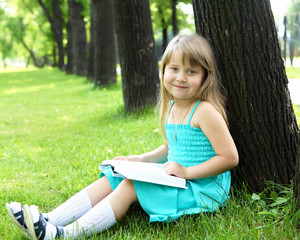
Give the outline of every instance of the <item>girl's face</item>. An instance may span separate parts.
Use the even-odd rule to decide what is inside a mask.
[[[193,98],[197,94],[200,89],[205,73],[204,69],[200,66],[191,67],[185,58],[185,62],[181,52],[175,52],[171,58],[168,64],[165,66],[163,82],[166,89],[174,98],[175,100],[178,99],[184,100]]]

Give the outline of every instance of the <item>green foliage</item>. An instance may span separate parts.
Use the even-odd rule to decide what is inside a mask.
[[[18,59],[23,62],[26,62],[29,55],[28,50],[24,49],[24,45],[19,41],[23,40],[30,49],[38,56],[46,56],[51,60],[53,56],[53,46],[56,45],[51,27],[42,9],[37,0],[2,0],[0,6],[0,26],[2,33],[0,39],[0,53],[3,61],[8,58],[14,60]],[[161,1],[155,0],[151,0],[151,11],[155,35],[156,38],[161,38],[161,28],[162,30],[161,20],[162,16],[165,18],[168,29],[171,33],[172,29],[171,26],[172,24],[171,19],[172,15],[171,8],[171,0],[165,0]],[[179,30],[188,28],[194,30],[193,15],[184,13],[178,3],[177,5],[177,17]],[[89,39],[90,23],[90,10],[89,1],[79,0],[74,1],[83,4],[83,8],[82,15],[84,18],[87,34],[87,39]],[[64,25],[64,41],[63,41],[65,48],[67,44],[66,24],[68,21],[68,1],[61,1],[61,7]],[[44,3],[52,16],[53,0],[43,0]],[[11,22],[11,19],[19,19],[19,26],[16,23],[7,25],[7,22]],[[182,0],[177,2],[179,3],[191,4],[192,0]],[[163,11],[158,14],[158,6]]]
[[[267,188],[263,192],[259,194],[253,193],[251,197],[251,200],[249,199],[253,209],[257,214],[262,215],[271,215],[272,217],[276,217],[289,214],[292,210],[290,206],[292,206],[292,190],[287,187],[272,183],[269,183]]]
[[[3,1],[3,3],[0,7],[3,11],[0,20],[0,24],[3,35],[7,40],[0,43],[1,45],[0,50],[5,48],[9,44],[14,44],[9,52],[7,48],[5,53],[2,50],[2,58],[7,55],[14,60],[18,59],[24,62],[29,55],[29,50],[34,52],[36,56],[52,56],[53,45],[54,41],[52,32],[49,24],[42,10],[37,1],[25,0],[12,0],[8,1]],[[28,51],[25,46],[26,45],[29,49]]]
[[[52,69],[34,70],[27,71],[8,71],[0,73],[0,105],[1,109],[0,128],[0,190],[1,194],[0,203],[0,239],[25,239],[21,232],[16,228],[8,217],[5,208],[5,202],[17,201],[40,206],[42,211],[49,211],[98,178],[98,164],[105,159],[110,159],[117,155],[139,154],[153,149],[162,144],[163,140],[158,130],[159,126],[158,119],[153,109],[137,114],[125,114],[122,98],[121,82],[119,78],[117,85],[93,91],[93,84],[87,83],[85,79],[72,75],[66,75],[62,72]],[[218,212],[183,217],[171,223],[149,223],[147,215],[137,206],[133,206],[122,220],[110,229],[90,238],[93,239],[279,239],[299,239],[299,234],[295,226],[299,213],[292,212],[292,186],[281,186],[270,183],[268,188],[262,193],[256,195],[245,191],[232,190],[229,203]],[[295,113],[299,116],[299,111]]]
[[[171,0],[151,0],[150,3],[151,14],[154,32],[155,32],[155,39],[162,38],[161,34],[163,27],[167,28],[168,32],[172,32],[173,31],[172,26],[172,15]],[[191,16],[183,11],[180,7],[179,3],[182,3],[186,5],[191,5],[193,1],[189,0],[181,0],[183,1],[178,1],[177,6],[177,15],[178,27],[179,31],[183,29],[188,29],[192,31],[194,31],[193,13],[192,16]],[[162,18],[165,20],[164,25],[162,22]],[[189,19],[191,21],[186,21]]]
[[[298,53],[300,49],[300,7],[300,1],[298,0],[291,0],[290,4],[288,8],[287,16],[288,20],[288,27],[287,25],[288,30],[290,33],[290,38],[294,40],[296,49],[298,49]]]

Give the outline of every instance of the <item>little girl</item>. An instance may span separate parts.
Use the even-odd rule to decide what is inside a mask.
[[[20,203],[14,202],[6,205],[9,215],[19,228],[34,239],[71,238],[75,239],[105,230],[121,219],[132,204],[138,202],[150,218],[150,222],[159,221],[171,221],[183,215],[214,211],[224,205],[227,201],[231,181],[230,170],[238,164],[238,155],[236,147],[228,129],[224,103],[224,97],[221,93],[217,70],[212,49],[204,38],[195,34],[181,34],[172,39],[164,53],[162,60],[161,75],[161,105],[160,118],[162,133],[166,140],[164,145],[150,152],[139,155],[114,158],[120,160],[155,162],[165,162],[164,166],[166,173],[187,179],[187,188],[185,189],[113,177],[109,167],[100,173],[100,178],[52,211],[46,214],[39,213],[38,207],[33,205],[22,207]]]

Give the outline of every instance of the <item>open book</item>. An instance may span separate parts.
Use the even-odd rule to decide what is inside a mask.
[[[108,166],[112,166],[113,176],[125,178],[133,180],[141,181],[146,182],[169,186],[182,188],[186,188],[186,180],[178,177],[169,175],[165,172],[164,168],[164,164],[155,163],[141,162],[128,161],[118,160],[105,160],[99,165],[99,169],[102,170]]]

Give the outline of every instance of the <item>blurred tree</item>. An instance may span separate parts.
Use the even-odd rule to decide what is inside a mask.
[[[3,14],[1,17],[0,22],[2,22],[2,26],[7,26],[1,28],[1,32],[5,38],[10,38],[13,46],[13,55],[9,55],[11,60],[26,61],[25,59],[28,54],[30,55],[29,59],[36,59],[35,63],[42,66],[45,58],[47,64],[51,64],[53,53],[52,55],[54,40],[53,35],[48,22],[37,1],[23,0],[11,0],[9,1],[5,0],[0,6]],[[19,28],[21,24],[23,29],[22,38],[19,38],[21,30]],[[12,19],[18,19],[19,23],[12,23]],[[11,29],[15,27],[18,29]],[[44,56],[42,57],[35,57],[37,56]]]
[[[162,34],[162,52],[164,52],[167,46],[168,42],[168,29],[169,25],[168,20],[168,14],[164,13],[169,11],[171,10],[167,8],[169,7],[169,2],[165,2],[161,1],[163,2],[158,2],[157,7],[157,11],[159,18],[161,22]]]
[[[0,51],[3,64],[3,66],[5,69],[7,65],[6,63],[6,59],[12,56],[13,48],[13,42],[10,35],[1,35],[0,38]]]
[[[52,0],[52,4],[48,7],[44,4],[42,0],[38,0],[38,1],[42,8],[47,18],[50,23],[53,34],[58,48],[59,61],[58,66],[61,70],[64,70],[64,57],[63,38],[63,20],[62,13],[60,5],[61,0]],[[49,0],[47,3],[49,4]],[[54,52],[55,54],[55,49]]]
[[[90,81],[94,82],[94,77],[95,59],[95,53],[94,55],[95,49],[95,29],[97,25],[96,24],[96,10],[94,4],[95,6],[94,2],[97,0],[90,0],[90,37],[88,53],[87,72],[87,79]]]
[[[66,48],[67,58],[66,71],[67,74],[72,74],[74,73],[73,66],[73,50],[72,37],[72,33],[70,20],[69,19],[66,26],[67,30],[67,44]]]
[[[264,181],[272,181],[282,184],[289,184],[295,174],[296,157],[299,143],[298,134],[298,128],[288,88],[288,82],[280,50],[272,12],[269,0],[249,1],[229,0],[225,2],[205,0],[193,0],[196,28],[197,32],[207,38],[214,48],[222,81],[228,92],[228,113],[230,130],[238,148],[240,159],[240,164],[236,171],[236,180],[245,181],[247,186],[256,191],[262,191],[264,187]]]
[[[154,29],[157,31],[161,31],[162,45],[162,53],[168,43],[168,33],[172,27],[172,35],[176,35],[180,30],[186,28],[194,30],[194,23],[186,21],[188,18],[186,13],[179,7],[179,3],[187,4],[191,4],[193,2],[190,0],[151,0],[151,13]]]
[[[28,27],[28,25],[24,23],[23,18],[21,17],[17,17],[11,18],[13,17],[7,17],[6,20],[6,25],[7,27],[10,31],[15,40],[16,41],[22,44],[24,48],[29,54],[28,62],[31,58],[33,61],[34,66],[41,68],[46,64],[48,60],[46,55],[45,55],[41,57],[37,57],[35,52],[31,46],[26,42],[26,31]]]
[[[177,16],[177,10],[176,8],[178,0],[171,0],[172,10],[172,20],[173,32],[173,36],[176,36],[178,32]]]
[[[115,0],[116,18],[116,28],[122,77],[122,83],[125,108],[125,112],[132,112],[143,109],[149,105],[155,105],[158,99],[159,85],[159,77],[156,51],[152,27],[149,4],[149,0],[122,0],[124,1]]]
[[[67,24],[67,31],[68,43],[67,47],[68,63],[66,69],[68,73],[73,73],[82,76],[86,76],[87,62],[87,47],[86,30],[85,25],[84,18],[82,14],[84,10],[83,4],[77,0],[68,0],[69,16],[69,20]]]
[[[94,31],[94,49],[95,53],[94,72],[94,87],[104,86],[110,83],[116,83],[116,61],[115,30],[114,5],[112,0],[100,0],[102,1],[94,0],[93,6],[96,12],[94,27],[95,28],[90,31]]]
[[[6,59],[11,56],[12,56],[13,46],[12,36],[9,34],[1,34],[0,37],[0,48],[1,58],[3,63],[3,67],[6,68]],[[6,25],[6,21],[4,21],[4,18],[5,14],[4,10],[0,8],[0,28],[2,31],[2,33],[6,33],[7,32]]]
[[[293,59],[294,55],[299,57],[300,47],[300,22],[299,18],[300,14],[300,1],[298,0],[291,0],[288,9],[286,17],[287,17],[288,26],[287,27],[289,31],[289,38],[290,36],[289,43],[290,49],[289,54],[291,62],[291,65],[293,65]]]

